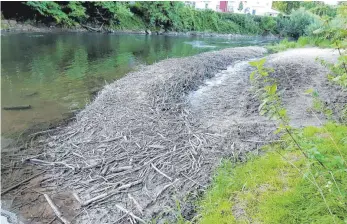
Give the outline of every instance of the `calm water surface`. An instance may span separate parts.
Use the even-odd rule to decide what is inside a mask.
[[[104,85],[123,76],[138,65],[149,64],[170,57],[179,57],[188,56],[203,52],[236,46],[263,45],[270,41],[258,38],[236,39],[221,39],[190,37],[151,36],[137,35],[117,35],[89,33],[8,33],[1,36],[1,94],[2,106],[31,105],[32,109],[16,111],[1,110],[1,131],[3,136],[10,136],[14,134],[19,134],[29,129],[47,128],[51,124],[66,118],[70,112],[84,107],[92,98],[96,91]]]

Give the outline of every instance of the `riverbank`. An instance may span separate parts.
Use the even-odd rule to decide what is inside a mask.
[[[174,203],[169,192],[175,189],[182,189],[177,197],[182,198],[187,192],[198,189],[207,184],[208,174],[212,171],[214,162],[219,150],[219,136],[210,133],[201,133],[189,114],[183,107],[182,93],[196,89],[206,78],[211,77],[221,69],[226,69],[227,65],[238,60],[260,56],[266,52],[264,48],[254,47],[246,47],[213,52],[182,59],[169,59],[146,67],[137,72],[132,73],[110,85],[106,86],[93,103],[76,116],[76,120],[62,130],[50,134],[54,140],[49,144],[46,138],[37,139],[39,144],[25,150],[27,157],[36,157],[25,161],[24,168],[17,170],[9,176],[5,174],[11,170],[3,171],[4,183],[13,183],[16,178],[25,178],[33,173],[23,174],[24,169],[27,173],[32,167],[33,163],[50,160],[52,171],[44,176],[51,179],[40,186],[45,188],[57,181],[54,185],[59,187],[53,191],[60,195],[63,189],[69,188],[76,184],[77,191],[79,183],[91,181],[85,178],[88,173],[99,176],[101,167],[103,174],[110,181],[104,182],[102,178],[89,182],[96,188],[89,193],[83,188],[76,192],[83,201],[91,199],[98,195],[110,192],[109,183],[114,182],[120,192],[113,196],[121,198],[128,193],[130,188],[139,189],[146,187],[146,191],[130,191],[135,200],[140,202],[144,209],[144,218],[149,219],[154,215],[162,212],[162,207],[166,205],[172,207]],[[64,165],[53,166],[67,152],[64,148],[77,146],[73,154],[67,154],[63,160],[69,159],[65,163],[74,170],[67,169]],[[79,182],[71,183],[62,179],[56,179],[56,174],[63,170],[67,171],[62,177],[69,179],[74,174],[78,175]],[[21,160],[22,152],[10,152],[11,161],[16,158]],[[111,219],[116,220],[122,217],[120,210],[114,207],[115,212]],[[30,210],[28,206],[24,206],[21,211],[24,216],[34,211]],[[65,194],[64,199],[75,201],[73,194]],[[89,214],[96,215],[99,211],[93,207]],[[57,145],[66,151],[60,155]],[[76,155],[82,155],[85,159],[78,161]],[[88,148],[97,146],[94,154]],[[83,223],[86,216],[77,218]],[[70,220],[74,215],[65,214]],[[1,158],[6,162],[6,153]],[[130,209],[124,204],[120,204],[123,208]],[[89,203],[95,204],[100,200],[96,200]],[[104,105],[114,105],[107,109]],[[36,156],[44,152],[44,157]],[[200,152],[207,155],[199,157]],[[68,211],[75,211],[71,206]],[[128,157],[129,152],[134,155]],[[11,198],[12,193],[6,195]],[[114,205],[107,203],[107,207]],[[20,199],[25,201],[25,196]],[[105,222],[104,217],[100,222]]]
[[[249,38],[260,37],[266,39],[276,39],[280,40],[280,37],[272,34],[262,35],[254,35],[232,34],[226,34],[211,32],[201,32],[195,31],[183,32],[163,31],[165,30],[155,31],[151,31],[147,29],[131,30],[120,30],[108,29],[106,30],[100,31],[102,33],[126,34],[149,35],[179,36],[192,37],[200,37],[207,38],[205,37],[218,38],[230,39],[237,38]],[[39,24],[27,22],[28,23],[18,22],[15,20],[1,20],[1,32],[34,32],[43,33],[66,32],[99,32],[99,31],[92,31],[89,29],[78,26],[73,28],[53,27],[55,26],[50,27],[44,24]]]
[[[132,215],[143,220],[174,220],[178,201],[185,219],[191,219],[195,209],[192,200],[205,191],[213,170],[218,164],[221,158],[232,158],[236,160],[245,160],[248,152],[257,152],[264,143],[274,141],[278,137],[271,134],[276,128],[276,124],[259,115],[257,110],[259,103],[252,93],[248,77],[252,70],[247,61],[264,56],[266,49],[259,47],[243,47],[205,53],[192,57],[177,59],[169,59],[143,68],[105,87],[93,102],[77,115],[76,120],[66,126],[38,139],[34,146],[25,149],[25,155],[20,151],[2,155],[4,183],[10,183],[2,188],[38,172],[45,171],[45,175],[30,182],[30,189],[20,185],[23,197],[15,199],[15,203],[26,204],[14,211],[25,217],[39,217],[31,221],[51,220],[54,216],[49,211],[43,216],[39,216],[37,207],[33,211],[32,197],[42,197],[31,190],[38,188],[53,197],[55,202],[60,205],[64,217],[77,223],[84,223],[90,221],[104,223],[111,220],[126,223],[128,217],[122,213],[130,210]],[[335,60],[336,55],[330,50],[310,49],[301,49],[268,56],[271,64],[279,73],[285,68],[296,68],[288,73],[301,88],[307,88],[312,85],[325,89],[328,85],[322,78],[318,84],[311,81],[315,76],[323,76],[327,70],[314,60],[316,54]],[[288,93],[286,103],[289,107],[299,109],[295,103],[296,96]],[[297,124],[302,124],[310,115],[302,117],[295,112],[292,116]],[[305,110],[312,104],[306,97],[300,109]],[[15,189],[4,196],[9,201],[15,194]],[[78,214],[80,207],[87,209],[88,214]],[[328,100],[339,96],[326,94]],[[16,164],[16,170],[8,163],[10,161]],[[42,210],[49,205],[41,202]]]
[[[113,35],[88,32],[53,32],[45,33],[27,32],[11,33],[2,33],[2,92],[3,96],[2,107],[16,107],[26,105],[31,105],[25,110],[2,110],[2,135],[8,138],[24,140],[30,135],[51,128],[61,121],[68,120],[77,111],[84,108],[94,98],[96,93],[107,83],[113,82],[126,74],[143,66],[168,58],[174,58],[194,55],[203,52],[239,46],[260,45],[278,42],[276,40],[261,38],[235,38],[231,39],[219,38],[208,38],[181,36],[111,34]]]

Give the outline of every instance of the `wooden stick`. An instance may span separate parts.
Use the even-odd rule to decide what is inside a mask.
[[[72,194],[78,202],[79,202],[82,206],[83,202],[80,198],[76,192],[73,192]]]
[[[64,162],[51,162],[38,159],[32,158],[33,159],[28,159],[24,160],[35,164],[51,165],[53,166],[56,165],[62,165],[73,170],[75,170],[75,167],[71,166],[72,165],[67,164]]]
[[[135,181],[121,186],[117,189],[117,190],[121,191],[119,190],[124,190],[136,185],[140,184],[141,182],[142,184],[142,180],[137,180],[139,181]]]
[[[187,176],[183,173],[180,174],[183,176],[194,183],[203,188],[206,188],[206,186],[202,185],[195,181],[191,178]]]
[[[117,204],[115,206],[120,210],[129,215],[133,218],[141,223],[145,223],[143,224],[147,223],[142,219],[139,217],[138,217],[131,212],[127,210],[121,206]]]
[[[110,171],[111,172],[115,173],[124,171],[134,168],[131,166],[123,166],[125,167],[111,168]]]
[[[27,182],[33,179],[46,172],[47,171],[43,171],[26,179],[20,182],[19,183],[12,186],[8,188],[1,192],[1,195],[5,194],[10,191],[18,187],[26,182]]]
[[[171,181],[172,181],[172,178],[167,175],[161,171],[156,167],[155,167],[153,163],[151,163],[151,166],[159,173]]]
[[[180,179],[176,179],[175,181],[166,185],[160,190],[156,196],[155,200],[157,200],[160,195],[168,188],[170,187],[178,181]]]
[[[119,193],[119,191],[116,191],[112,192],[104,193],[88,200],[84,201],[82,201],[78,195],[76,194],[78,193],[73,193],[73,195],[76,199],[81,205],[82,207],[87,206],[92,203],[96,202],[97,201],[101,201],[105,200],[114,195],[118,193]]]
[[[66,220],[62,215],[60,211],[59,211],[57,207],[53,202],[50,197],[46,194],[44,194],[44,196],[50,206],[58,218],[65,224],[70,224],[70,221]]]
[[[81,206],[86,206],[96,201],[103,199],[107,196],[108,196],[108,193],[104,193],[104,194],[99,195],[84,202],[82,202]]]
[[[31,109],[31,105],[18,105],[14,106],[4,106],[3,109],[6,110],[20,110],[27,109]]]
[[[262,141],[254,140],[240,139],[241,141],[246,142],[262,143],[271,143],[280,142],[284,142],[284,140],[276,140]]]
[[[128,195],[129,199],[133,201],[137,209],[138,209],[142,216],[143,214],[143,209],[141,205],[137,202],[133,196],[129,193]]]

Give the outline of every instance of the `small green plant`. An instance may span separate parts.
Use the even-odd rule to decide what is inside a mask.
[[[316,112],[324,114],[327,118],[327,119],[332,120],[333,118],[333,111],[325,105],[323,101],[319,98],[319,94],[316,90],[310,89],[304,93],[311,94],[313,99],[313,104],[312,106],[313,112]]]
[[[347,21],[347,5],[343,4],[339,6],[337,12],[337,16],[334,18],[325,17],[325,22],[323,27],[315,31],[315,35],[320,35],[324,38],[330,40],[331,44],[331,47],[335,48],[338,51],[339,55],[337,63],[330,63],[324,60],[321,60],[322,64],[329,68],[331,72],[328,76],[329,80],[347,89],[347,25],[346,27]]]
[[[267,153],[260,157],[250,157],[246,163],[236,164],[226,159],[218,169],[212,186],[200,203],[199,213],[201,217],[198,223],[310,223],[343,223],[347,221],[347,168],[346,164],[347,150],[347,126],[333,123],[328,123],[321,127],[306,127],[302,129],[295,129],[290,126],[286,110],[283,106],[278,92],[276,80],[270,76],[273,69],[265,67],[265,59],[249,63],[257,69],[249,75],[255,92],[261,101],[259,108],[260,113],[274,119],[278,120],[280,124],[277,132],[283,133],[281,142],[268,145],[263,148]],[[307,93],[314,93],[310,89]],[[318,99],[318,95],[314,96]]]
[[[261,156],[251,156],[246,163],[235,164],[229,160],[224,160],[216,172],[213,183],[200,203],[199,213],[201,216],[200,223],[205,224],[234,223],[344,223],[347,218],[346,202],[347,198],[347,173],[341,170],[343,166],[342,161],[328,164],[332,173],[326,171],[323,167],[302,155],[292,144],[287,144],[289,136],[283,136],[284,143],[279,143],[268,145],[262,148],[266,153]],[[330,160],[338,154],[334,142],[343,150],[343,155],[347,157],[347,141],[346,137],[347,127],[330,123],[320,127],[308,127],[298,131],[297,135],[304,139],[308,145],[315,145],[312,149],[317,157],[324,155],[325,160]],[[319,191],[323,193],[334,218],[330,215]]]
[[[337,201],[340,195],[330,194],[327,196],[318,182],[317,175],[322,176],[329,172],[331,176],[329,180],[332,184],[335,179],[335,174],[338,175],[341,170],[347,169],[344,153],[333,138],[329,136],[336,149],[337,154],[333,156],[328,156],[326,151],[319,150],[320,144],[316,142],[312,142],[299,131],[292,128],[289,124],[289,120],[286,109],[283,106],[277,92],[277,86],[274,79],[269,77],[269,73],[273,69],[264,67],[265,59],[263,59],[258,61],[250,62],[251,66],[256,67],[255,71],[251,73],[250,78],[252,83],[256,89],[256,93],[262,102],[259,108],[260,113],[279,120],[280,124],[277,133],[285,133],[287,137],[287,141],[291,147],[298,149],[302,154],[310,163],[319,165],[311,165],[310,168],[306,174],[312,184],[316,187],[322,198],[334,222],[336,218],[332,211],[331,207],[327,201],[327,197],[334,197]],[[318,109],[325,110],[325,108],[316,101]],[[335,181],[336,188],[342,187]],[[315,127],[307,127],[313,129]]]

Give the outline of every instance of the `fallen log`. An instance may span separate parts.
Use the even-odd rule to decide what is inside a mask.
[[[4,106],[3,109],[6,110],[20,110],[27,109],[31,109],[31,105],[19,105],[15,106]]]

